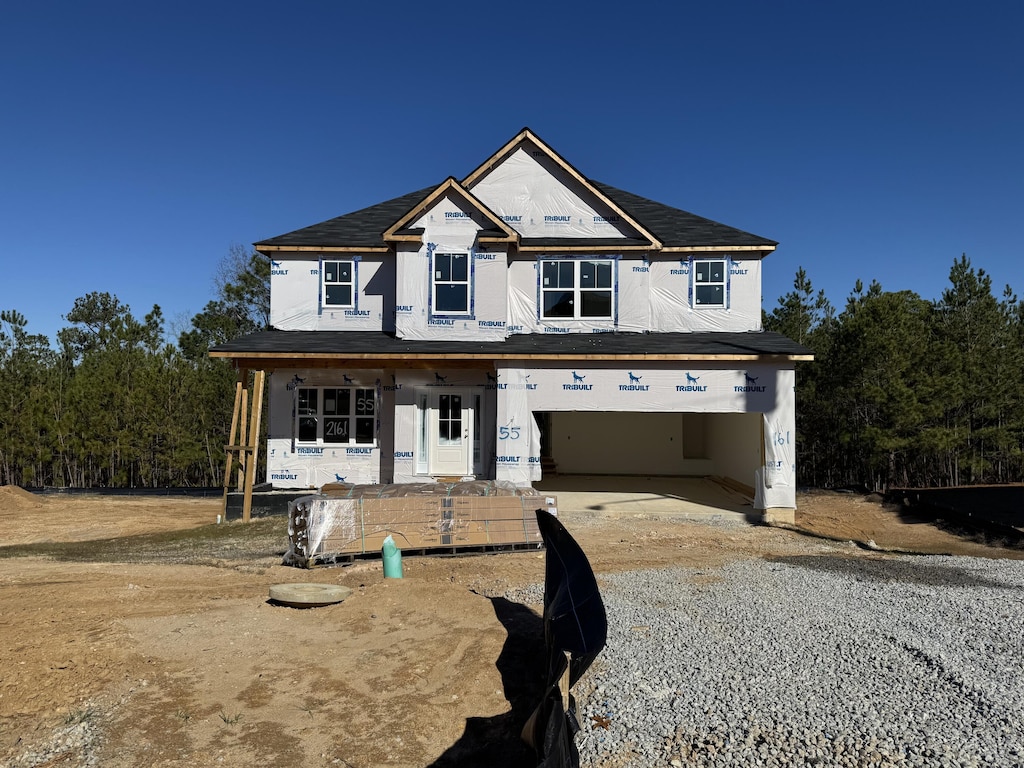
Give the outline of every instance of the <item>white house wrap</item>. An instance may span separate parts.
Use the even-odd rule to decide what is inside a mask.
[[[526,128],[467,176],[256,244],[272,261],[271,330],[218,346],[210,354],[233,359],[240,368],[271,370],[268,480],[277,488],[318,488],[327,483],[392,483],[492,479],[528,486],[548,472],[641,475],[723,475],[753,488],[756,508],[791,514],[795,504],[795,363],[812,358],[808,349],[761,329],[761,261],[775,249],[775,242],[588,179]]]

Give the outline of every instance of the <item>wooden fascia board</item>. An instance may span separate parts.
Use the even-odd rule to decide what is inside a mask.
[[[463,180],[463,186],[470,187],[511,153],[517,145],[528,139],[543,151],[569,175],[605,204],[615,211],[633,228],[651,241],[651,248],[655,250],[661,249],[662,245],[660,240],[596,187],[553,149],[527,128],[515,137]]]
[[[702,253],[759,252],[770,253],[775,251],[778,246],[758,245],[732,246],[664,246],[659,249],[649,245],[607,246],[596,247],[582,246],[565,247],[520,245],[519,250],[524,252],[577,251],[613,252],[626,250],[668,253]],[[292,251],[299,253],[317,252],[334,253],[357,253],[372,252],[385,253],[392,249],[387,246],[259,246],[254,249],[264,254]],[[396,235],[390,239],[400,242],[422,242],[421,235]],[[513,243],[517,241],[516,235],[505,238],[480,238],[481,242]]]
[[[642,353],[615,355],[587,354],[560,354],[556,353],[528,355],[520,353],[486,354],[378,353],[309,353],[249,352],[236,354],[210,351],[209,356],[213,358],[234,359],[237,367],[251,369],[273,367],[282,368],[315,365],[335,365],[348,361],[362,363],[408,361],[413,368],[417,362],[428,363],[432,361],[470,365],[482,364],[496,360],[597,362],[672,362],[705,362],[724,361],[772,363],[813,361],[814,355],[748,354],[654,354]]]
[[[390,227],[383,234],[383,239],[388,240],[397,239],[395,233],[399,230],[403,228],[406,224],[431,205],[449,188],[449,182],[452,180],[450,176],[449,179],[442,183],[422,201],[411,208]]]
[[[391,249],[387,246],[261,246],[255,248],[258,252],[268,255],[269,253],[288,252],[311,253],[315,252],[334,253],[386,253]]]
[[[520,245],[518,251],[524,253],[549,253],[553,254],[573,252],[604,254],[614,254],[627,251],[648,252],[654,251],[651,246],[645,245],[601,246],[528,246]]]
[[[498,150],[467,176],[462,181],[463,186],[469,187],[484,175],[506,158],[515,148],[519,144],[528,137],[533,135],[528,129],[524,129]]]
[[[454,191],[466,199],[494,225],[505,233],[505,241],[510,242],[518,238],[518,234],[496,215],[453,177],[449,177],[422,201],[411,209],[383,233],[383,240],[418,241],[422,238],[412,238],[408,236],[399,236],[395,234],[420,216],[449,191]]]
[[[747,245],[745,246],[666,246],[661,249],[661,253],[685,253],[708,252],[762,252],[769,253],[774,251],[777,246],[763,245]]]
[[[519,238],[519,233],[505,222],[486,205],[476,197],[464,186],[452,178],[452,185],[479,209],[500,230],[505,233],[505,237],[500,240],[500,242],[518,242]],[[498,241],[491,237],[490,241]]]

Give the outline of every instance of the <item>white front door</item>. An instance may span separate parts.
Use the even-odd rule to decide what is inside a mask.
[[[447,389],[431,393],[428,420],[428,466],[430,474],[439,475],[463,476],[471,474],[471,464],[473,440],[473,414],[470,395],[463,391]]]

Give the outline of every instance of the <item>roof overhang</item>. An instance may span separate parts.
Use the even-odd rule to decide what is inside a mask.
[[[497,361],[521,361],[525,363],[559,362],[588,363],[603,362],[607,363],[676,362],[683,363],[706,362],[724,362],[774,364],[813,361],[814,355],[765,355],[709,354],[673,355],[658,354],[604,355],[508,354],[487,355],[429,354],[414,355],[406,354],[375,354],[315,353],[298,355],[285,353],[211,353],[210,357],[231,359],[237,369],[268,370],[303,368],[369,368],[428,369],[442,366],[493,370]]]
[[[386,253],[392,250],[387,246],[292,246],[284,245],[282,246],[264,246],[254,247],[257,251],[266,255],[277,252],[322,253]]]
[[[743,246],[729,245],[727,246],[720,245],[716,246],[680,246],[664,247],[660,253],[720,253],[743,252],[762,252],[766,254],[774,251],[777,246],[771,245],[747,245]]]
[[[385,333],[314,331],[271,331],[253,334],[218,346],[210,351],[210,357],[231,360],[240,368],[263,369],[316,367],[364,367],[417,368],[441,365],[492,368],[496,361],[521,361],[527,364],[562,363],[594,363],[633,364],[645,362],[715,362],[758,363],[779,365],[814,360],[812,351],[776,333],[676,333],[668,334],[612,333],[559,335],[541,334],[514,335],[501,342],[404,340]]]

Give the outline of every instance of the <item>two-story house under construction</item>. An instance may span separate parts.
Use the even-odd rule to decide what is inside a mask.
[[[527,486],[553,467],[565,474],[656,475],[720,475],[755,488],[755,507],[783,520],[795,509],[794,366],[811,352],[787,338],[761,329],[761,264],[777,243],[588,179],[528,129],[524,129],[468,175],[255,244],[272,261],[270,329],[213,348],[211,356],[233,359],[239,368],[270,371],[267,476],[274,488],[317,488],[329,482],[402,483],[456,478],[497,479]]]

